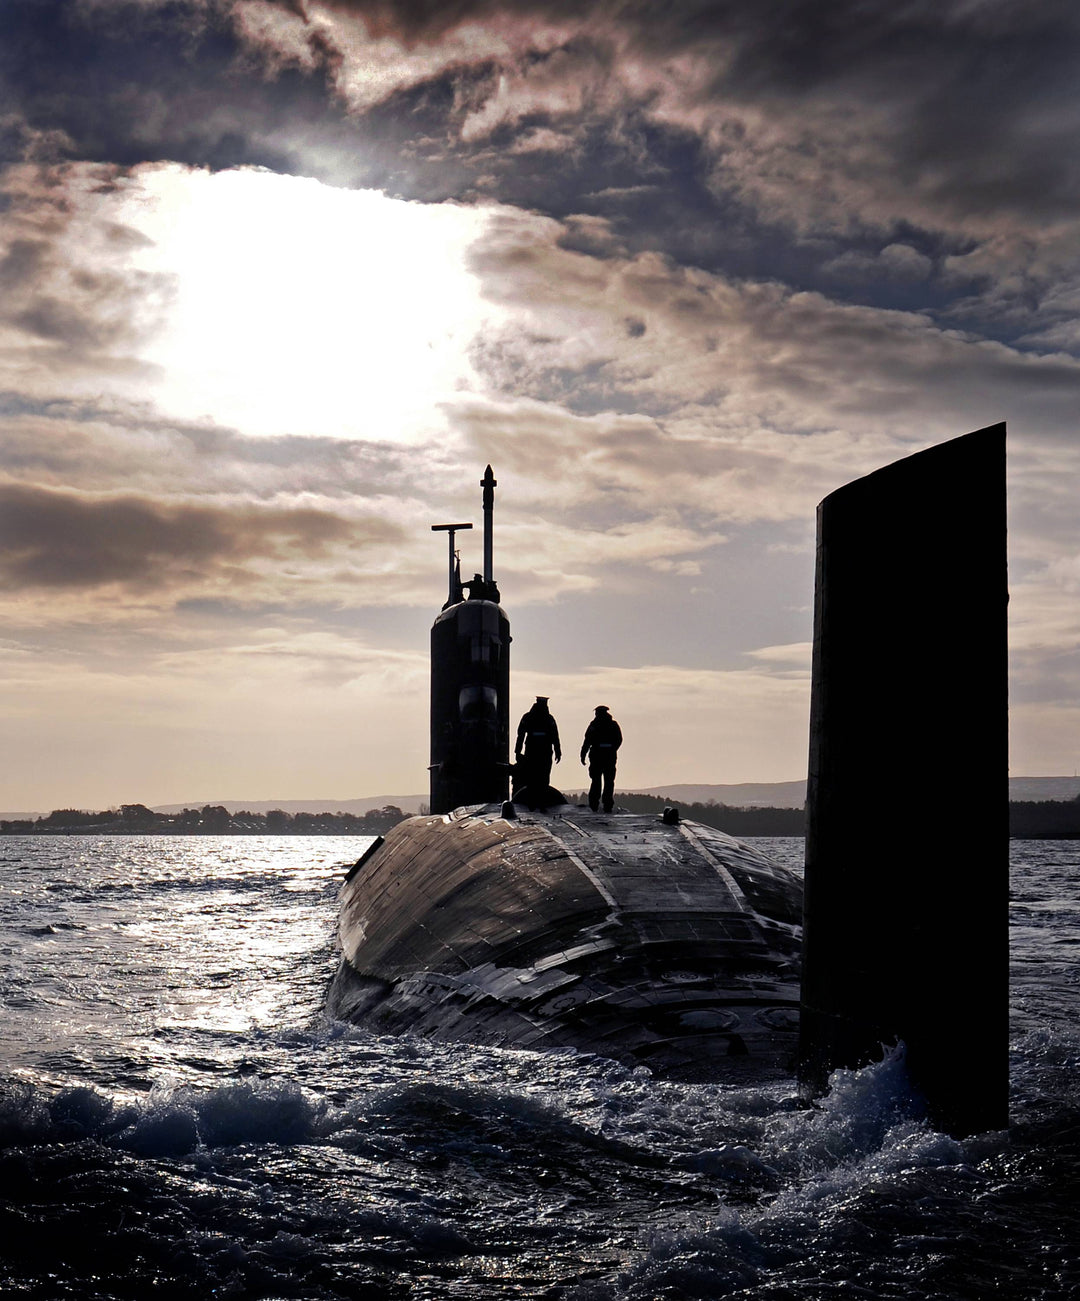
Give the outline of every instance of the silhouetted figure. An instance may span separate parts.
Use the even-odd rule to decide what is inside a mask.
[[[585,763],[588,754],[591,783],[589,794],[589,805],[594,812],[598,810],[601,800],[601,790],[604,812],[611,812],[613,807],[617,753],[623,739],[619,725],[611,716],[607,706],[602,705],[595,707],[595,714],[586,731],[581,751],[581,763]]]
[[[561,761],[561,749],[557,724],[549,710],[547,697],[537,696],[534,705],[522,718],[519,724],[514,756],[520,765],[520,772],[524,779],[520,784],[532,791],[541,791],[549,787],[553,757],[555,762]]]

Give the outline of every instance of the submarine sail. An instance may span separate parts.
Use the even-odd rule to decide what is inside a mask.
[[[431,630],[430,805],[432,813],[445,813],[463,805],[504,801],[509,780],[509,651],[511,638],[509,620],[501,608],[499,591],[493,576],[493,516],[495,479],[489,464],[483,477],[484,541],[484,573],[463,584],[454,551],[455,530],[471,529],[472,524],[436,525],[432,530],[448,532],[450,555],[450,586],[447,600]]]

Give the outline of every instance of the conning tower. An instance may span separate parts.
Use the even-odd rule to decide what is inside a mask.
[[[509,621],[499,605],[500,595],[493,577],[493,523],[494,489],[497,484],[489,464],[482,479],[484,520],[484,573],[463,584],[454,544],[456,531],[473,528],[471,523],[434,525],[431,530],[449,533],[449,593],[431,632],[430,801],[431,813],[445,813],[463,805],[501,802],[507,798],[509,769]]]

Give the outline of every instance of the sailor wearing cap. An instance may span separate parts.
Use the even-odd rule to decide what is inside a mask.
[[[604,812],[612,812],[614,798],[614,782],[618,750],[623,740],[619,724],[611,716],[608,705],[597,705],[594,712],[594,718],[588,725],[581,750],[581,761],[584,765],[588,755],[591,784],[589,794],[589,805],[594,812],[598,810],[602,798]]]
[[[557,724],[548,707],[549,697],[538,695],[533,706],[522,718],[519,724],[515,749],[515,758],[524,770],[524,786],[536,792],[544,790],[550,783],[552,762],[561,762],[561,749]]]

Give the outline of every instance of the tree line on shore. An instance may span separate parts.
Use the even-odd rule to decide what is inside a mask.
[[[283,835],[342,834],[371,835],[382,834],[409,815],[396,806],[389,805],[360,814],[334,812],[292,813],[275,808],[264,813],[242,810],[231,813],[223,806],[206,805],[201,808],[186,808],[175,814],[159,813],[140,804],[122,804],[119,808],[97,812],[73,809],[54,810],[46,816],[33,819],[0,820],[0,834],[262,834]]]
[[[805,835],[805,808],[753,807],[727,806],[714,801],[685,803],[668,797],[634,793],[618,793],[617,805],[632,812],[661,814],[666,806],[677,806],[682,818],[712,826],[736,838],[757,836],[800,837]],[[1080,839],[1080,797],[1066,801],[1015,801],[1009,803],[1009,835],[1015,839]],[[918,826],[919,812],[917,804],[909,813],[913,825]],[[568,798],[584,802],[584,795]],[[957,809],[957,819],[963,815]]]
[[[738,807],[723,805],[711,800],[706,802],[680,802],[669,797],[632,793],[618,793],[616,799],[619,806],[636,813],[655,813],[659,816],[667,806],[678,807],[681,818],[714,827],[732,836],[803,836],[805,831],[805,812],[803,808],[754,807]]]
[[[1068,801],[1035,801],[1010,803],[1009,827],[1011,837],[1017,839],[1080,839],[1080,796]]]
[[[246,811],[230,812],[222,806],[184,809],[178,814],[159,813],[140,804],[123,804],[119,808],[98,812],[64,808],[35,819],[0,820],[0,834],[261,834],[284,835],[340,834],[381,835],[409,815],[393,804],[359,814],[335,812],[291,813],[276,808],[265,813]],[[682,818],[714,827],[736,837],[769,836],[798,837],[805,833],[805,812],[802,808],[738,807],[722,805],[714,801],[683,803],[661,796],[627,793],[618,795],[618,806],[632,812],[661,814],[666,806],[677,805]],[[1009,805],[1010,837],[1020,839],[1080,839],[1080,797],[1067,801],[1013,802]],[[571,802],[584,802],[584,795],[571,795]],[[918,809],[909,814],[915,826],[918,822]]]

